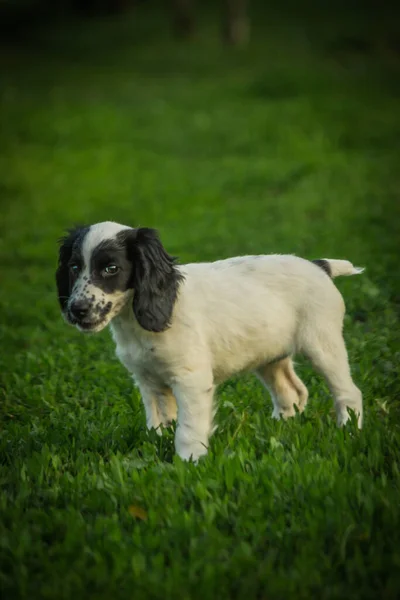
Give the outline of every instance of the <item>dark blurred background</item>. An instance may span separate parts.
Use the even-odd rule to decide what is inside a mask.
[[[400,77],[400,31],[398,6],[385,2],[355,0],[326,3],[315,0],[223,0],[217,1],[157,0],[0,0],[1,148],[4,157],[0,201],[5,207],[4,217],[18,220],[23,206],[46,237],[73,221],[108,219],[145,222],[165,229],[168,241],[187,257],[198,258],[200,241],[203,257],[242,252],[285,251],[300,253],[347,253],[359,261],[386,250],[386,268],[377,260],[374,267],[382,281],[387,281],[387,269],[397,268],[398,160]],[[268,230],[268,244],[261,232]],[[52,216],[43,222],[43,213]]]

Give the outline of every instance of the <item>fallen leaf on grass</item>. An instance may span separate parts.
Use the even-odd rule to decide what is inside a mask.
[[[383,401],[379,399],[376,399],[376,401],[379,406],[382,410],[383,412],[388,413],[389,413],[389,408],[387,405],[387,401]]]
[[[134,517],[144,521],[147,520],[147,512],[142,508],[138,506],[134,505],[130,505],[128,509],[129,513]]]

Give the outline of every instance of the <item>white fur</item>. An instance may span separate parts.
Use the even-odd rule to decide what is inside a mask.
[[[130,227],[122,225],[118,223],[110,221],[95,224],[91,226],[83,242],[82,248],[82,252],[85,264],[89,264],[92,251],[99,244],[105,240],[112,239],[115,235],[121,231],[130,229]]]
[[[331,277],[336,278],[334,277],[341,276],[349,276],[363,273],[365,268],[354,267],[351,262],[346,260],[330,259],[323,259],[328,261],[331,269]]]
[[[118,357],[135,379],[141,391],[146,413],[148,427],[158,428],[177,418],[176,451],[184,459],[197,459],[206,453],[213,424],[215,386],[236,373],[247,371],[255,372],[270,392],[274,404],[273,414],[275,418],[295,415],[294,404],[302,411],[307,403],[307,389],[294,372],[291,356],[297,353],[304,353],[325,376],[334,396],[338,425],[344,424],[349,418],[347,408],[353,409],[358,416],[359,428],[362,423],[362,395],[352,380],[342,333],[342,326],[345,309],[342,297],[327,274],[319,267],[306,260],[293,256],[272,255],[268,256],[245,256],[209,263],[190,264],[179,267],[185,277],[179,289],[170,327],[162,333],[149,332],[140,327],[131,308],[133,291],[127,292],[122,308],[110,323]],[[328,259],[334,275],[359,273],[349,262]],[[106,233],[98,228],[96,242]],[[93,239],[85,242],[93,248]]]

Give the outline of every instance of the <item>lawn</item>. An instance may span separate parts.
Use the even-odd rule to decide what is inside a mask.
[[[317,10],[310,1],[291,6],[288,0],[253,8],[253,37],[247,49],[226,48],[219,43],[217,22],[204,12],[197,39],[183,44],[172,40],[162,9],[142,3],[131,17],[66,21],[27,30],[19,39],[3,39],[1,52],[0,217],[0,365],[1,417],[0,575],[3,598],[77,599],[205,598],[232,599],[395,599],[400,593],[400,273],[399,262],[400,198],[400,32],[392,15],[343,4]],[[196,466],[174,456],[172,430],[160,437],[146,430],[142,404],[125,369],[117,361],[108,331],[86,337],[64,323],[59,313],[54,282],[58,239],[70,225],[104,220],[157,227],[168,250],[183,261],[210,260],[245,253],[295,253],[307,258],[342,257],[367,268],[362,276],[336,281],[346,300],[345,334],[354,379],[364,394],[365,428],[359,433],[353,423],[343,431],[336,428],[332,401],[324,381],[300,358],[297,370],[311,393],[306,412],[285,423],[271,420],[272,403],[252,374],[229,381],[218,389],[217,429],[208,456]]]

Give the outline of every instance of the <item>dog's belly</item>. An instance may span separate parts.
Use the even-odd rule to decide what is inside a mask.
[[[231,377],[240,373],[254,371],[263,365],[273,362],[294,352],[293,340],[284,339],[274,343],[269,343],[264,339],[257,340],[253,338],[247,342],[243,341],[237,344],[232,344],[223,348],[219,347],[214,353],[212,367],[214,380],[216,384],[221,383]]]
[[[238,360],[237,356],[229,363],[214,365],[213,372],[214,381],[217,385],[238,374],[246,372],[254,372],[263,365],[274,362],[291,354],[291,349],[286,349],[279,353],[272,355],[267,352],[265,354],[246,360]]]

